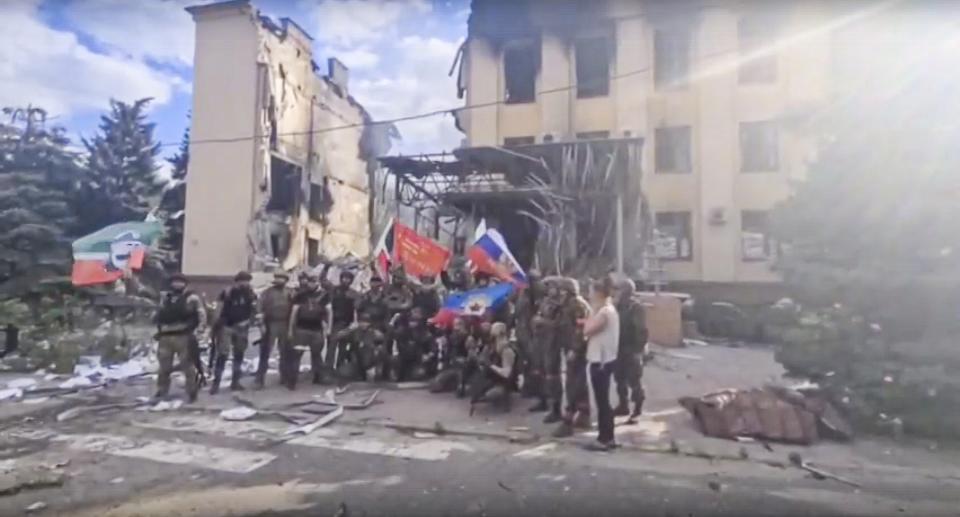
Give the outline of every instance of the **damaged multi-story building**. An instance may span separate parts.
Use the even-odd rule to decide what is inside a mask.
[[[818,139],[805,128],[805,118],[822,105],[830,90],[830,24],[827,2],[729,2],[642,0],[473,0],[467,38],[460,56],[459,89],[466,102],[456,119],[466,138],[454,164],[411,164],[395,160],[384,163],[420,179],[432,170],[448,180],[434,197],[463,214],[497,219],[510,245],[522,248],[518,253],[547,270],[563,269],[575,273],[577,263],[593,252],[612,261],[618,225],[627,268],[657,272],[674,284],[742,286],[772,285],[779,279],[770,267],[779,247],[767,234],[767,213],[789,195],[791,181],[802,178]],[[527,252],[534,242],[550,241],[557,251],[564,247],[551,236],[562,231],[569,245],[565,262],[543,261],[544,252]],[[478,187],[478,177],[496,176],[501,185]],[[622,204],[621,219],[616,221],[615,201]],[[608,177],[622,173],[628,177],[613,183]],[[571,221],[571,207],[581,210]]]
[[[386,151],[365,109],[350,96],[348,68],[334,58],[329,58],[324,75],[314,60],[310,35],[290,19],[275,21],[259,13],[247,0],[239,0],[186,8],[196,23],[193,94],[190,130],[191,137],[183,250],[183,272],[196,279],[217,283],[241,270],[263,271],[317,264],[321,257],[367,256],[370,245],[370,180],[375,156]]]

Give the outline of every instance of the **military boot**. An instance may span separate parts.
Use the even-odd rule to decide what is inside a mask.
[[[545,398],[541,397],[536,405],[535,405],[529,409],[529,412],[539,412],[548,411],[549,407]]]
[[[214,365],[214,376],[211,383],[210,392],[211,395],[216,395],[218,392],[222,377],[223,372],[225,368],[227,358],[225,357],[217,356]]]
[[[634,404],[634,408],[632,412],[629,417],[628,422],[635,423],[637,419],[642,413],[642,408],[644,400],[642,398]]]
[[[613,411],[614,416],[626,416],[630,415],[630,410],[626,401],[627,400],[622,400]]]
[[[542,421],[547,424],[559,422],[562,420],[562,415],[559,402],[555,402],[550,409],[550,411]]]
[[[568,420],[564,419],[560,425],[556,428],[552,434],[552,437],[557,438],[564,438],[568,437],[573,436],[574,432],[572,423]]]
[[[243,354],[237,351],[235,351],[233,355],[232,368],[232,375],[230,387],[231,391],[244,391],[244,387],[239,383],[242,376],[242,372]]]
[[[588,430],[592,428],[592,424],[589,413],[581,411],[579,411],[575,417],[572,422],[573,427],[577,429],[584,429]]]

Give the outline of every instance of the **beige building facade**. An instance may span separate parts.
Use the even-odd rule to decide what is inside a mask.
[[[223,278],[241,270],[264,271],[280,268],[289,270],[317,263],[319,257],[366,256],[370,247],[368,170],[378,151],[369,147],[363,124],[370,117],[349,94],[348,70],[335,59],[329,60],[325,75],[320,75],[311,50],[311,36],[289,19],[274,21],[261,15],[247,0],[188,7],[196,25],[196,39],[189,171],[187,177],[186,213],[182,272],[193,277]]]
[[[779,280],[770,267],[779,246],[766,236],[767,212],[789,194],[792,181],[803,177],[806,164],[814,155],[816,139],[805,122],[830,95],[830,16],[822,3],[810,2],[707,2],[531,0],[527,2],[474,2],[469,37],[464,48],[460,85],[467,107],[457,116],[467,146],[506,146],[577,139],[643,137],[642,185],[656,230],[649,251],[662,275],[670,282],[769,283]]]

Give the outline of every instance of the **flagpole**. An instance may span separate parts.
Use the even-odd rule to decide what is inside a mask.
[[[624,243],[623,228],[624,224],[623,217],[623,202],[622,195],[618,189],[616,197],[616,231],[617,235],[616,240],[616,269],[619,276],[624,275]]]

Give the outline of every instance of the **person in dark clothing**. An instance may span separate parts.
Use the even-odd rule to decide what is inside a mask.
[[[358,312],[365,313],[369,319],[371,325],[386,334],[389,321],[388,309],[384,297],[384,286],[383,281],[379,276],[375,276],[370,279],[370,286],[367,292],[362,294],[359,300],[357,308]]]
[[[437,314],[442,304],[442,299],[441,294],[433,276],[424,275],[420,277],[421,285],[417,287],[413,295],[413,306],[420,308],[425,318],[428,320]]]
[[[239,383],[242,376],[242,366],[244,354],[248,345],[250,327],[256,315],[257,303],[257,297],[250,285],[252,276],[244,270],[235,275],[233,286],[220,294],[220,309],[217,321],[220,333],[213,379],[209,393],[214,394],[218,392],[221,379],[228,357],[232,351],[232,375],[230,389],[234,391],[241,391],[245,388]]]
[[[20,328],[13,324],[7,324],[4,329],[4,334],[5,338],[4,343],[4,347],[2,351],[0,351],[0,358],[1,358],[17,350],[19,345],[19,336]]]
[[[563,386],[561,376],[561,360],[562,354],[557,334],[563,306],[563,296],[555,281],[548,285],[547,294],[540,302],[537,312],[532,321],[533,329],[534,348],[539,352],[539,356],[530,358],[535,361],[533,372],[542,375],[543,383],[538,403],[529,410],[532,412],[549,411],[544,419],[544,423],[554,423],[562,421]]]
[[[453,322],[451,330],[441,339],[437,340],[439,351],[439,371],[431,382],[430,391],[434,393],[453,391],[457,389],[462,383],[461,379],[463,370],[467,360],[470,343],[472,339],[468,330],[466,320],[458,317]]]
[[[320,287],[319,279],[314,274],[307,277],[304,289],[295,296],[289,327],[289,333],[292,337],[295,344],[295,353],[289,362],[288,369],[289,389],[294,389],[299,372],[299,366],[302,353],[305,349],[309,350],[311,355],[311,371],[314,384],[323,384],[325,380],[325,367],[322,357],[325,341],[325,327],[328,317],[327,306],[330,300]]]
[[[188,402],[196,401],[198,389],[195,357],[191,357],[190,346],[195,332],[202,332],[207,322],[205,306],[199,296],[187,290],[187,280],[182,274],[173,274],[170,280],[170,291],[162,296],[159,309],[156,316],[158,347],[157,355],[159,366],[155,399],[163,399],[169,394],[170,380],[175,364],[179,364],[185,377]]]
[[[394,374],[397,381],[404,381],[421,378],[431,373],[429,362],[434,349],[434,336],[420,308],[414,307],[406,321],[404,326],[398,329],[396,334],[397,354],[394,358]]]
[[[292,294],[286,286],[289,277],[285,271],[279,271],[274,274],[273,285],[264,291],[260,298],[260,312],[262,316],[262,336],[260,341],[259,362],[256,374],[256,387],[262,389],[268,368],[269,360],[272,351],[275,345],[281,358],[289,357],[288,348],[288,333],[287,328],[292,308]],[[281,365],[281,384],[286,385],[288,380],[283,377],[287,370]]]
[[[625,279],[618,284],[616,307],[620,322],[619,349],[614,374],[619,405],[613,410],[616,416],[630,416],[629,421],[634,421],[642,412],[642,408],[645,398],[645,392],[642,384],[643,366],[643,357],[645,353],[648,335],[643,304],[634,298],[635,285],[631,279]],[[628,405],[628,392],[634,405],[632,412]]]
[[[532,269],[528,274],[528,287],[518,293],[515,305],[514,326],[518,345],[524,357],[532,359],[524,362],[521,374],[523,378],[521,393],[526,398],[536,397],[541,388],[542,380],[539,373],[533,367],[536,362],[532,360],[537,352],[533,349],[532,334],[533,336],[532,322],[541,293],[540,274]]]
[[[386,356],[386,339],[383,333],[371,325],[368,315],[364,312],[360,312],[357,316],[358,320],[356,325],[341,331],[337,337],[340,344],[340,350],[354,373],[355,377],[365,382],[368,378],[368,370],[383,363]],[[383,380],[386,372],[379,368],[375,375],[377,380]]]
[[[330,286],[328,292],[332,317],[325,358],[325,363],[328,369],[338,369],[346,354],[339,342],[339,336],[342,331],[348,329],[356,320],[356,313],[360,298],[360,294],[351,287],[355,277],[354,273],[345,270],[340,273],[338,286]],[[326,276],[326,266],[322,278]]]

